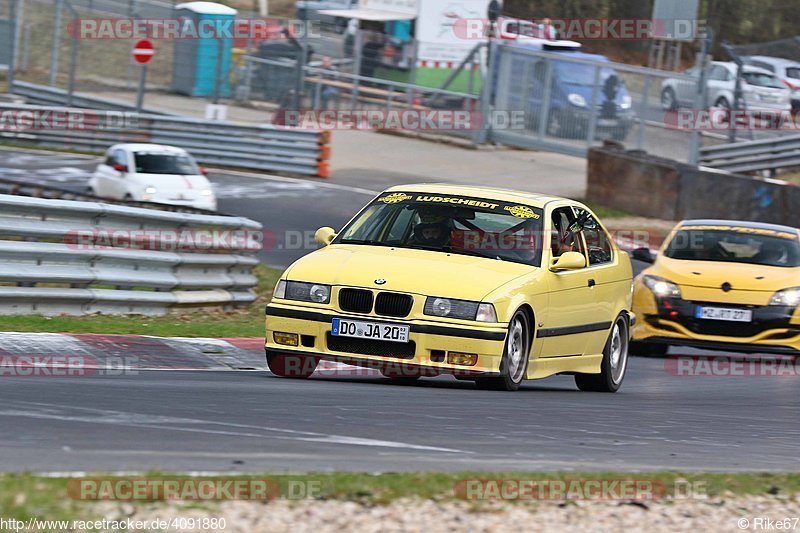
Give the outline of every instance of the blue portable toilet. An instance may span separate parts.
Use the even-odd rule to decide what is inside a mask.
[[[219,97],[226,97],[231,95],[230,77],[233,43],[233,23],[238,11],[220,3],[201,1],[179,4],[175,6],[175,15],[181,22],[181,38],[175,40],[171,91],[186,95],[206,97],[214,95],[217,71],[219,73]]]

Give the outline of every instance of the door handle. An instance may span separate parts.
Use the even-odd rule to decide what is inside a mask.
[[[595,280],[593,279],[589,279],[588,282],[588,287],[594,287],[596,284]]]

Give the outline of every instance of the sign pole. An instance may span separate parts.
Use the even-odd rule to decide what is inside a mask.
[[[140,66],[140,73],[138,89],[137,93],[136,106],[136,112],[137,114],[142,112],[144,97],[146,80],[147,66],[146,64]]]
[[[147,64],[154,56],[155,50],[152,42],[146,39],[142,39],[136,43],[132,51],[133,58],[140,66],[140,74],[136,102],[136,112],[141,114],[143,105],[146,84]]]

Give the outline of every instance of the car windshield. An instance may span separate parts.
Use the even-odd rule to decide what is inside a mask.
[[[477,256],[539,266],[541,259],[542,211],[538,208],[495,200],[459,196],[418,193],[391,192],[382,194],[341,231],[334,243],[368,245],[431,250],[432,251]]]
[[[745,72],[741,75],[748,84],[756,86],[772,88],[785,88],[785,86],[773,75],[763,73]]]
[[[674,259],[742,263],[766,266],[789,267],[800,267],[800,244],[796,233],[759,228],[722,226],[683,226],[674,236],[665,250],[664,256]]]
[[[138,152],[134,154],[136,172],[142,174],[162,174],[185,175],[195,175],[200,174],[199,170],[191,157],[186,154],[173,154],[142,152]]]
[[[584,86],[594,86],[595,82],[595,67],[591,65],[561,61],[555,61],[554,64],[560,80],[568,84]],[[599,81],[601,84],[608,78],[615,73],[613,69],[606,67],[601,67]]]

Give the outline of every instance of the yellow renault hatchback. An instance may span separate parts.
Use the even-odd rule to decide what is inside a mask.
[[[797,228],[768,224],[723,220],[685,220],[673,229],[656,257],[650,257],[649,250],[634,250],[634,258],[654,263],[635,279],[633,307],[639,320],[633,329],[633,352],[645,355],[664,355],[670,345],[749,352],[800,353],[800,245]]]
[[[376,368],[391,378],[408,380],[445,373],[476,382],[481,387],[515,391],[524,379],[541,378],[555,374],[573,374],[580,390],[617,391],[626,372],[631,314],[631,267],[628,255],[618,249],[598,219],[582,204],[566,199],[498,189],[437,184],[398,186],[383,192],[365,207],[337,234],[331,227],[318,230],[315,239],[325,246],[294,262],[281,277],[266,311],[266,357],[271,372],[284,377],[310,377],[320,359]]]

